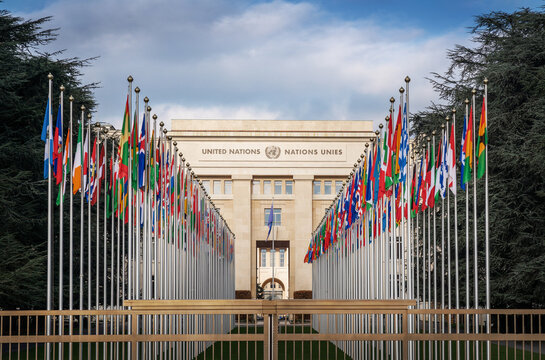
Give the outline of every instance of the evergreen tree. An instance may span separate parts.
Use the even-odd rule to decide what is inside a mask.
[[[11,15],[8,11],[0,10],[0,126],[0,217],[2,224],[0,228],[0,308],[7,309],[45,309],[46,289],[47,233],[47,180],[43,180],[43,159],[44,143],[39,139],[48,95],[48,72],[54,75],[52,106],[55,119],[58,102],[59,87],[62,83],[66,89],[64,118],[68,120],[68,95],[74,96],[76,110],[82,104],[91,110],[95,104],[91,91],[96,84],[83,86],[79,81],[80,69],[90,61],[75,58],[59,59],[61,52],[47,53],[40,52],[40,47],[55,40],[57,29],[42,29],[51,18],[47,17],[34,20],[25,20]],[[65,135],[68,124],[65,120]]]
[[[463,103],[466,98],[471,99],[471,88],[477,88],[477,98],[482,100],[483,80],[488,77],[489,184],[491,275],[491,307],[516,308],[543,307],[545,303],[545,11],[522,9],[513,13],[495,12],[476,17],[475,25],[472,29],[473,45],[469,47],[458,45],[447,53],[452,64],[444,75],[434,74],[431,82],[440,95],[449,105],[445,106],[433,104],[429,109],[413,116],[413,133],[420,139],[433,130],[439,130],[441,124],[454,106],[457,110],[457,145],[459,149],[464,109]],[[480,290],[484,305],[484,180],[478,181],[478,211],[479,239],[483,239],[479,244]],[[459,223],[460,269],[465,269],[465,223],[462,219]],[[459,214],[464,214],[464,194],[459,191]],[[461,283],[465,298],[465,270],[460,270]],[[476,106],[477,110],[477,129],[481,103],[478,99]]]

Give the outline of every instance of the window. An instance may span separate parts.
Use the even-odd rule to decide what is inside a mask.
[[[285,183],[285,194],[291,195],[293,190],[293,181],[291,180],[286,180]]]
[[[285,251],[284,249],[280,249],[279,252],[280,257],[279,260],[279,265],[280,267],[284,267],[285,265]]]
[[[281,224],[281,209],[279,208],[274,208],[273,211],[273,226],[280,226]],[[270,208],[266,208],[264,214],[264,225],[268,227],[268,222],[270,214]]]
[[[267,253],[266,249],[261,249],[261,267],[266,267],[266,257]]]
[[[335,182],[335,193],[338,193],[342,187],[342,182],[343,181],[337,180]]]
[[[228,194],[228,195],[232,194],[232,181],[230,180],[225,180],[224,183],[224,194]]]
[[[271,249],[271,267],[275,266],[275,249]]]
[[[264,180],[263,183],[263,194],[267,195],[271,194],[271,181],[269,180]]]
[[[214,180],[213,182],[213,186],[214,194],[221,194],[221,181],[219,180]]]
[[[203,187],[204,187],[207,193],[210,193],[210,180],[203,180],[202,183],[203,183]]]
[[[282,181],[280,180],[275,180],[274,183],[274,194],[282,194]]]
[[[401,259],[402,257],[403,247],[403,243],[401,237],[397,236],[399,237],[396,237],[396,245],[397,249],[396,250],[397,252],[396,257],[397,259]]]
[[[331,194],[331,188],[332,182],[330,181],[324,181],[324,194]]]
[[[252,183],[252,193],[255,194],[259,194],[260,192],[260,181],[258,180],[253,180]]]
[[[314,181],[313,184],[313,194],[316,195],[321,194],[321,181]]]

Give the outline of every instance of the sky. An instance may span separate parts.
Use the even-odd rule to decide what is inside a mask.
[[[459,0],[455,1],[345,0],[290,1],[208,0],[4,0],[0,7],[26,19],[53,16],[47,27],[58,28],[58,38],[44,50],[65,50],[61,57],[97,58],[83,72],[82,83],[101,83],[95,94],[98,106],[92,119],[111,123],[118,129],[121,125],[127,93],[127,76],[132,75],[143,96],[149,97],[152,109],[169,129],[172,118],[218,119],[373,120],[377,126],[388,112],[390,96],[399,97],[399,87],[405,86],[404,77],[410,76],[410,108],[412,113],[440,100],[427,79],[434,72],[443,73],[448,67],[447,50],[458,44],[471,45],[470,30],[475,16],[493,11],[513,11],[522,7],[536,8],[545,5],[544,0]]]

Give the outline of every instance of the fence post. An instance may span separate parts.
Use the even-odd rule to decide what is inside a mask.
[[[131,320],[131,357],[133,360],[137,360],[137,350],[138,344],[136,338],[138,334],[138,329],[137,325],[138,323],[137,318],[138,320],[138,314],[136,314],[133,309],[133,311],[130,316]]]
[[[402,325],[403,341],[402,339],[403,354],[402,356],[403,360],[407,360],[408,358],[408,312],[407,308],[403,311],[402,316]]]
[[[271,342],[270,323],[270,316],[272,315],[267,314],[263,314],[263,318],[264,324],[263,323],[264,335],[263,358],[266,359],[271,360],[270,352],[269,350],[271,346]]]

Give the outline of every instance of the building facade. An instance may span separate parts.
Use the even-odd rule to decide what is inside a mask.
[[[299,121],[277,120],[184,120],[172,119],[171,135],[205,188],[235,234],[236,290],[250,291],[254,299],[258,283],[270,294],[285,298],[293,298],[293,292],[300,290],[311,290],[312,278],[311,265],[305,264],[304,259],[312,233],[365,148],[365,143],[373,136],[372,121]],[[273,229],[269,235],[268,222],[272,206]]]

